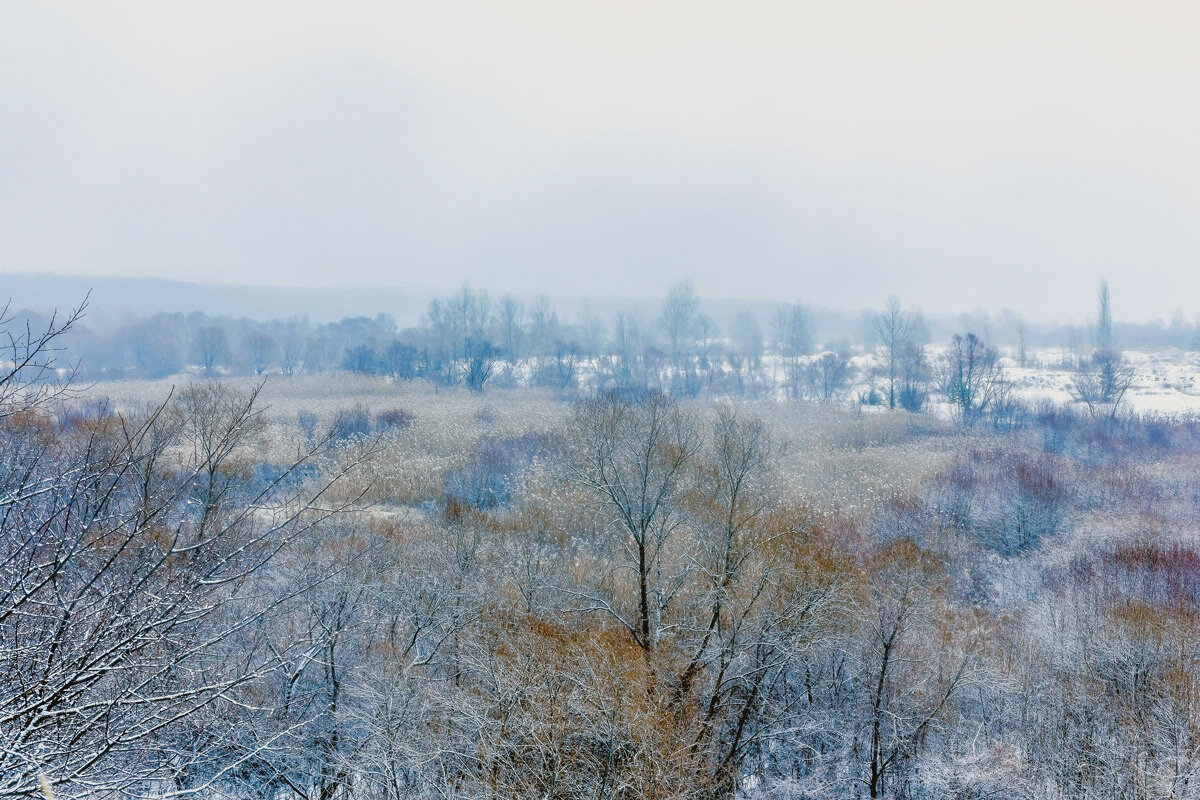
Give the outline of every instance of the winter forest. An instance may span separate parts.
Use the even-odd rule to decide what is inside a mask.
[[[515,800],[1168,799],[1200,798],[1200,364],[1192,325],[1128,326],[1114,320],[1108,285],[1100,285],[1087,325],[1055,328],[977,314],[933,319],[893,298],[828,332],[801,302],[713,317],[688,282],[676,284],[654,310],[563,316],[544,298],[493,297],[468,285],[432,302],[418,325],[402,329],[389,319],[249,321],[201,315],[151,315],[91,330],[88,304],[52,315],[5,309],[0,367],[0,797],[348,800]]]

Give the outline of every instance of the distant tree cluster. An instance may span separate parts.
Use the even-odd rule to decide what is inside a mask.
[[[260,322],[192,314],[158,314],[133,320],[104,335],[75,324],[68,341],[88,379],[163,378],[183,373],[198,377],[296,375],[342,370],[394,380],[420,380],[482,392],[487,387],[538,386],[566,393],[604,389],[662,391],[678,397],[774,397],[825,403],[852,402],[920,413],[933,401],[967,426],[1013,413],[1012,367],[1070,370],[1072,396],[1094,415],[1115,414],[1136,376],[1116,343],[1125,337],[1146,342],[1157,329],[1165,341],[1194,341],[1194,331],[1177,318],[1168,326],[1121,326],[1113,321],[1107,284],[1101,287],[1098,319],[1093,327],[1032,328],[1010,311],[996,319],[982,310],[963,315],[954,326],[938,321],[942,344],[932,347],[931,325],[919,308],[905,308],[895,295],[878,311],[864,313],[855,341],[845,336],[818,345],[817,314],[801,302],[779,303],[765,322],[748,308],[734,313],[721,324],[703,311],[693,285],[685,281],[672,286],[654,315],[635,307],[616,313],[607,323],[585,307],[574,320],[563,319],[544,295],[525,302],[509,294],[496,298],[467,284],[450,295],[433,299],[418,325],[401,329],[387,314],[316,324],[301,318]],[[1032,364],[1029,346],[1053,344],[1054,357]],[[1003,359],[999,340],[1009,342]]]
[[[70,333],[71,347],[82,363],[85,377],[111,379],[134,378],[164,378],[187,371],[199,377],[317,373],[340,368],[353,357],[349,351],[366,346],[373,352],[378,342],[389,342],[395,337],[396,323],[385,315],[374,318],[349,318],[336,323],[314,324],[302,318],[259,322],[247,319],[213,318],[199,312],[187,315],[161,313],[124,324],[105,334],[78,326]]]

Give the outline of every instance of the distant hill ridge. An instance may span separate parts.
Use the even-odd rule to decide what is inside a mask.
[[[188,313],[198,311],[214,316],[246,317],[257,320],[305,315],[317,322],[331,321],[350,316],[374,316],[379,313],[389,313],[402,324],[414,324],[435,294],[432,290],[405,290],[375,287],[346,287],[324,288],[210,284],[154,278],[97,277],[39,273],[0,274],[0,301],[11,299],[14,309],[24,308],[40,312],[72,306],[91,291],[91,316],[107,318],[168,312]]]
[[[215,284],[152,278],[98,277],[41,273],[0,274],[0,303],[11,298],[14,310],[27,309],[41,313],[74,306],[86,294],[91,291],[90,322],[102,325],[128,316],[168,312],[189,313],[198,311],[213,316],[247,317],[258,321],[304,315],[314,322],[336,321],[348,317],[373,317],[381,313],[390,314],[402,328],[417,324],[432,299],[454,291],[428,288],[348,287],[321,288]],[[617,311],[635,308],[650,322],[658,318],[662,297],[623,298],[615,297],[593,298],[550,296],[551,305],[566,320],[574,320],[585,306],[609,325]],[[777,305],[786,299],[700,298],[701,309],[723,326],[735,313],[746,308],[756,313],[765,330]],[[853,336],[860,313],[814,308],[814,320],[819,337]],[[520,299],[529,300],[533,296],[516,293]],[[493,302],[503,293],[491,292]]]

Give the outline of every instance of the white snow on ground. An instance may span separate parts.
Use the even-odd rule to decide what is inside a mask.
[[[1122,403],[1122,408],[1142,414],[1159,414],[1175,416],[1200,415],[1200,352],[1169,348],[1155,351],[1123,351],[1123,358],[1134,369],[1134,380]],[[1056,403],[1070,403],[1074,401],[1070,391],[1075,373],[1073,369],[1074,355],[1060,348],[1031,349],[1027,352],[1026,367],[1020,367],[1014,350],[1002,348],[1000,362],[1016,398],[1031,402],[1046,400]],[[871,375],[875,374],[874,385],[879,390],[883,387],[884,361],[877,353],[857,353],[851,359],[855,380],[843,393],[849,401],[867,393],[872,384]],[[768,356],[764,361],[764,367],[779,386],[783,383],[783,367]],[[946,350],[946,346],[932,346],[927,349],[927,361],[935,371]],[[938,413],[939,402],[936,391],[930,391],[930,411]],[[806,358],[812,362],[820,354]]]
[[[1138,413],[1150,413],[1176,416],[1200,414],[1200,352],[1170,348],[1156,351],[1124,351],[1123,357],[1134,370],[1134,380],[1124,399],[1125,406]],[[1073,375],[1069,369],[1025,369],[1013,368],[1005,371],[1023,395],[1047,397],[1056,401],[1067,402],[1071,400],[1069,389]],[[1042,364],[1062,363],[1063,355],[1061,350],[1032,351],[1027,360]]]
[[[1171,348],[1155,351],[1123,351],[1123,358],[1134,369],[1134,380],[1122,403],[1123,408],[1142,414],[1159,414],[1175,416],[1200,415],[1200,352]],[[1048,400],[1057,403],[1073,403],[1070,389],[1075,372],[1068,366],[1072,359],[1071,353],[1058,348],[1028,350],[1025,369],[1019,366],[1014,352],[1003,348],[1001,361],[1006,379],[1011,382],[1015,396],[1026,401]],[[867,355],[854,358],[859,375],[866,374],[872,362],[872,356]],[[936,363],[946,348],[932,346],[929,350],[929,362]],[[864,381],[861,386],[864,390],[867,385]]]

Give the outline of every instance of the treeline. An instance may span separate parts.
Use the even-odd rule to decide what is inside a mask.
[[[797,368],[797,359],[814,352],[816,340],[810,311],[798,303],[781,306],[768,326],[749,310],[736,314],[725,331],[702,311],[690,283],[676,285],[655,317],[630,309],[607,321],[585,311],[576,320],[564,320],[543,296],[527,304],[507,295],[493,301],[488,294],[465,285],[449,297],[434,299],[419,326],[401,330],[390,316],[350,318],[334,323],[313,324],[303,319],[258,321],[209,317],[203,314],[160,314],[132,321],[104,334],[77,326],[71,336],[71,350],[79,359],[83,376],[92,379],[159,378],[186,372],[206,376],[317,374],[337,369],[401,379],[422,379],[480,390],[486,385],[527,385],[574,389],[584,375],[596,385],[668,389],[692,395],[715,384],[758,394],[776,381],[761,368],[764,354],[772,353],[789,360],[789,392],[804,392],[809,377]],[[840,371],[824,375],[825,393],[831,393],[849,355],[849,342],[836,343]]]
[[[480,390],[486,385],[533,385],[569,390],[580,385],[656,389],[694,396],[704,392],[750,396],[778,393],[824,401],[844,397],[853,377],[869,385],[864,401],[919,408],[923,400],[917,382],[929,383],[929,365],[922,363],[924,345],[971,333],[988,346],[1006,345],[1018,366],[1076,369],[1098,346],[1096,325],[1031,326],[1010,312],[994,317],[984,312],[931,320],[892,297],[881,310],[863,312],[852,335],[823,339],[811,310],[799,302],[780,304],[767,316],[745,309],[719,321],[704,312],[690,283],[675,285],[654,314],[627,309],[606,320],[584,309],[574,320],[562,317],[544,296],[525,303],[508,294],[497,298],[466,285],[452,295],[434,300],[418,326],[402,329],[387,314],[317,324],[301,318],[261,322],[193,314],[160,314],[136,319],[104,333],[76,326],[70,344],[89,379],[159,378],[184,372],[208,376],[316,374],[339,369],[400,379],[418,378]],[[1114,340],[1128,347],[1198,347],[1196,327],[1176,318],[1169,324],[1109,324]],[[885,374],[852,375],[850,357],[854,352],[885,349],[889,360]],[[1052,361],[1037,361],[1029,350],[1052,347],[1059,353]]]

